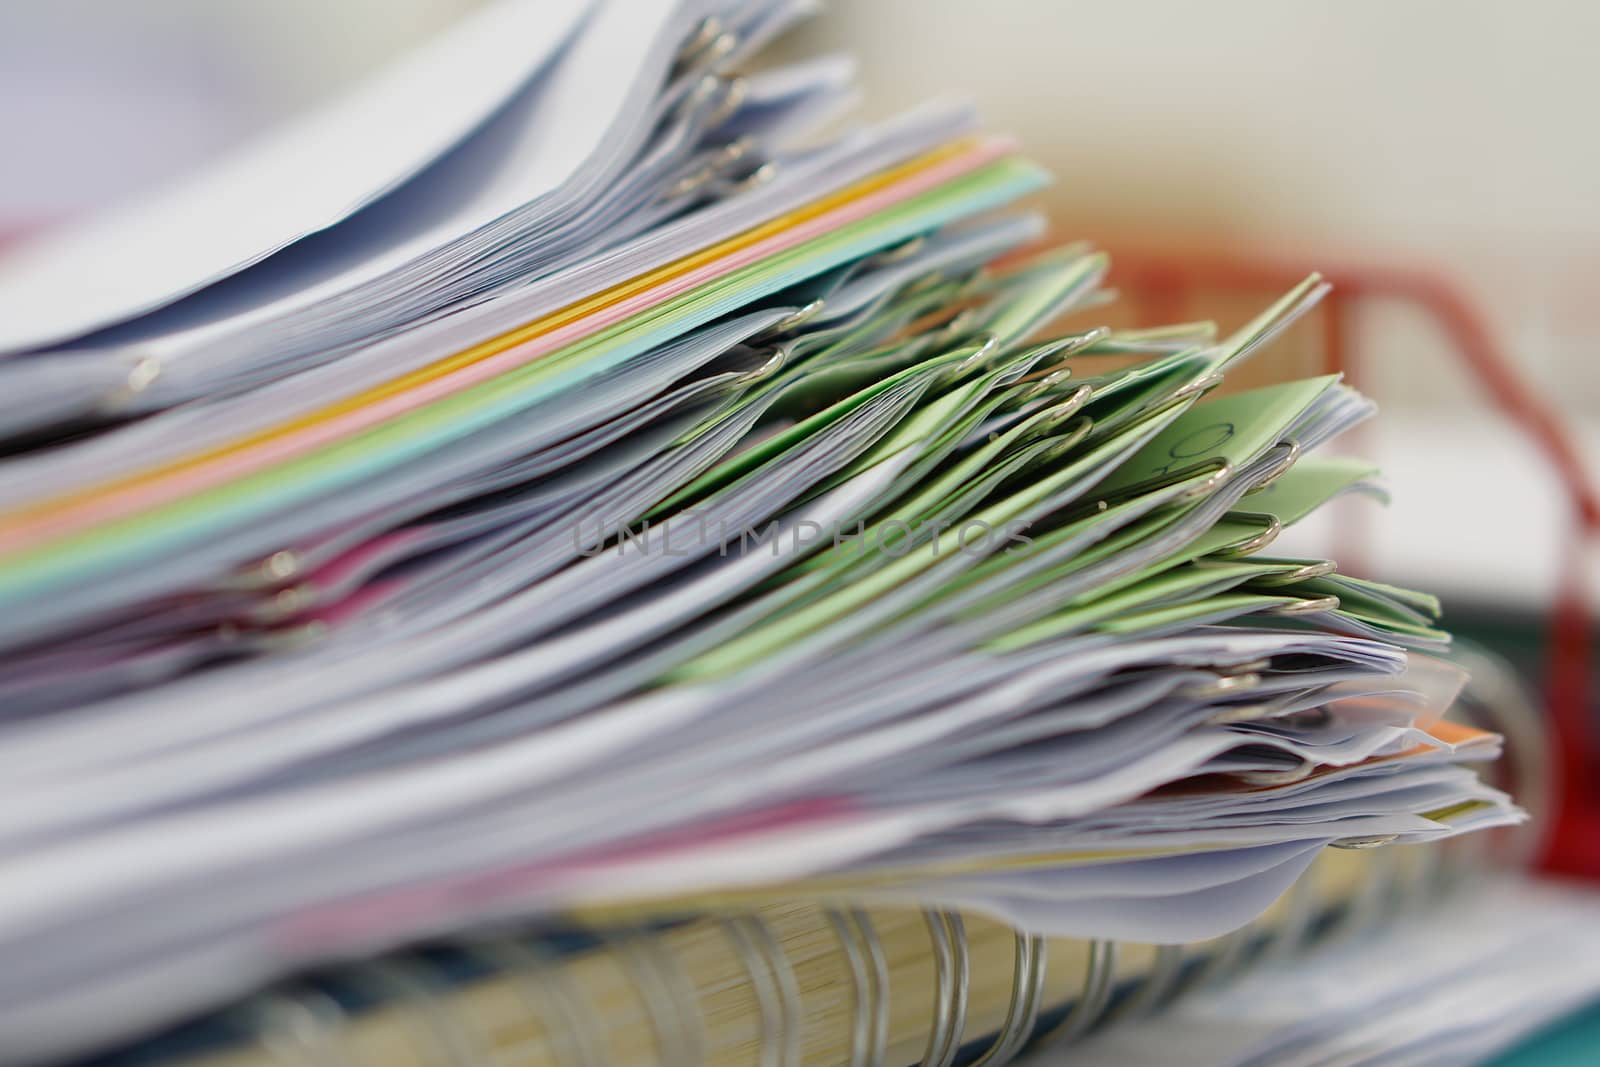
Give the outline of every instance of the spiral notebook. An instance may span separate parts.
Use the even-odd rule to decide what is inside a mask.
[[[1375,406],[1333,375],[1232,390],[1229,371],[1311,313],[1328,286],[1315,274],[1230,331],[1202,321],[1114,331],[1100,321],[1110,257],[1086,245],[1046,242],[1041,218],[1008,208],[1049,177],[959,105],[937,104],[879,124],[850,123],[851,66],[837,57],[739,72],[808,5],[790,0],[500,1],[352,97],[145,206],[41,241],[0,278],[0,306],[30,304],[0,335],[0,887],[0,1062],[55,1065],[89,1057],[361,1063],[996,1062],[1212,986],[1222,976],[1358,926],[1373,904],[1466,864],[1472,844],[1521,824],[1534,790],[1495,777],[1509,725],[1464,714],[1466,675],[1431,595],[1339,572],[1337,561],[1272,550],[1275,537],[1336,497],[1383,498],[1379,471],[1327,446]],[[241,167],[316,170],[306,153],[455,80],[463,95],[395,128],[247,225],[194,227],[162,250],[150,230],[187,188],[268,196],[228,178]],[[161,269],[101,286],[106,271],[147,257]],[[526,40],[514,63],[498,49],[512,29]]]
[[[649,923],[593,923],[521,936],[493,935],[351,965],[271,991],[214,1020],[151,1044],[135,1062],[260,1065],[282,1061],[414,1064],[483,1063],[922,1063],[1007,1061],[1033,1038],[1038,1047],[1156,1011],[1188,989],[1204,987],[1262,955],[1307,950],[1308,944],[1373,921],[1379,880],[1370,857],[1336,853],[1313,869],[1282,905],[1248,928],[1215,942],[1181,948],[1029,936],[981,915],[911,909],[832,907],[792,900]],[[1420,890],[1443,873],[1405,870]]]
[[[309,973],[100,1063],[256,1067],[279,1063],[491,1064],[1001,1064],[1021,1055],[1039,1063],[1246,1063],[1321,1043],[1329,1057],[1355,1052],[1388,1063],[1420,1048],[1432,1062],[1482,1058],[1600,993],[1600,900],[1591,892],[1546,887],[1515,873],[1537,845],[1531,830],[1400,849],[1330,850],[1253,923],[1220,937],[1187,945],[1064,938],[1028,933],[981,914],[850,903],[851,898],[725,901],[699,911],[656,902],[639,913],[607,908],[555,926],[493,930]],[[1537,796],[1549,759],[1538,716],[1519,698],[1503,668],[1479,659],[1480,682],[1460,711],[1517,739],[1510,763],[1494,773]],[[1419,1011],[1422,991],[1464,985],[1462,972],[1493,972],[1501,985],[1493,1008],[1477,1001],[1471,1027]],[[1477,944],[1459,935],[1464,925],[1483,935]]]

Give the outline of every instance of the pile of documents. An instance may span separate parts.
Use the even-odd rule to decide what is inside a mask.
[[[338,102],[166,192],[15,252],[0,267],[0,758],[0,958],[27,963],[0,969],[0,1048],[23,1063],[101,1049],[219,1005],[299,968],[479,927],[603,904],[673,907],[763,891],[971,909],[1041,933],[1165,942],[1222,935],[1266,909],[1326,846],[1432,840],[1521,818],[1469,765],[1495,756],[1499,739],[1442,718],[1460,684],[1430,596],[1337,574],[1332,562],[1271,555],[1272,536],[1338,495],[1378,492],[1371,466],[1312,453],[1373,409],[1331,376],[1230,393],[1225,372],[1311,308],[1326,287],[1314,276],[1227,337],[1200,323],[1120,333],[1093,325],[1108,259],[1082,246],[1039,250],[1040,220],[995,210],[1042,185],[1046,175],[957,107],[934,106],[877,126],[850,124],[851,67],[833,58],[733,75],[807,6],[794,0],[689,0],[655,3],[501,0]]]

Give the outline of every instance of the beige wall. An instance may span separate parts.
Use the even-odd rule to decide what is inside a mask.
[[[1600,5],[1577,0],[1501,3],[1484,0],[1252,0],[1089,2],[1070,0],[860,0],[838,3],[793,46],[847,48],[860,56],[871,111],[885,111],[944,91],[961,90],[978,99],[990,125],[1017,133],[1061,178],[1050,204],[1063,232],[1116,243],[1120,235],[1311,250],[1364,259],[1439,266],[1460,281],[1487,311],[1513,355],[1572,408],[1600,416],[1600,300]],[[1428,332],[1389,313],[1377,339],[1387,356],[1370,385],[1391,402],[1430,403],[1440,354]]]
[[[942,93],[970,93],[994,128],[1015,132],[1061,179],[1048,202],[1062,234],[1118,243],[1260,246],[1367,259],[1438,266],[1460,281],[1485,309],[1516,360],[1575,412],[1600,413],[1600,138],[1595,131],[1600,95],[1600,5],[1581,0],[1208,0],[832,0],[827,13],[794,36],[789,52],[842,49],[859,55],[870,113],[881,114]],[[449,21],[476,0],[9,0],[0,7],[0,37],[16,38],[30,22],[70,25],[73,33],[125,39],[125,33],[182,35],[213,50],[226,71],[210,73],[256,123],[293,111]],[[1366,384],[1391,404],[1459,407],[1473,395],[1453,377],[1436,337],[1400,313],[1383,312],[1369,328],[1384,355]]]

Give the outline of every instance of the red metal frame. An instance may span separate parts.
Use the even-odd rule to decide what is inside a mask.
[[[1550,869],[1600,878],[1600,745],[1589,720],[1591,670],[1589,591],[1583,588],[1584,554],[1600,542],[1600,493],[1558,411],[1533,390],[1503,355],[1481,315],[1445,277],[1423,270],[1340,263],[1319,269],[1334,287],[1320,312],[1326,372],[1342,372],[1353,384],[1359,379],[1360,355],[1351,341],[1350,313],[1360,302],[1375,298],[1403,302],[1427,313],[1453,342],[1453,353],[1495,407],[1526,432],[1560,478],[1572,506],[1566,573],[1574,579],[1558,591],[1551,611],[1546,683],[1556,754],[1557,791],[1561,799],[1544,862]],[[1310,273],[1301,262],[1213,253],[1151,253],[1134,250],[1113,255],[1112,284],[1133,300],[1142,324],[1182,321],[1191,316],[1187,298],[1196,290],[1281,293]]]

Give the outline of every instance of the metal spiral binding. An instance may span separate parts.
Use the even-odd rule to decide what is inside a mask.
[[[1313,879],[1303,879],[1290,891],[1284,916],[1269,933],[1254,924],[1218,940],[1204,962],[1186,969],[1186,948],[1176,945],[1156,946],[1154,959],[1132,989],[1112,1007],[1118,944],[1104,939],[1091,942],[1081,990],[1060,1022],[1036,1037],[1048,970],[1048,939],[1014,930],[1012,984],[1003,1022],[973,1067],[1003,1067],[1025,1049],[1078,1039],[1102,1024],[1146,1017],[1185,995],[1230,979],[1247,966],[1282,959],[1317,941],[1336,940],[1368,930],[1410,898],[1430,898],[1451,871],[1438,852],[1420,854],[1418,864],[1401,864],[1393,851],[1378,851],[1360,887],[1332,926],[1316,931],[1316,918],[1326,914]],[[610,1060],[603,1023],[570,985],[560,959],[536,941],[493,939],[460,946],[504,974],[531,1014],[539,1019],[553,1061],[566,1067],[604,1067]],[[705,1063],[707,1044],[701,996],[677,961],[649,931],[599,932],[598,937],[636,989],[655,1037],[658,1062],[672,1065]],[[315,988],[301,986],[260,994],[238,1010],[255,1044],[275,1062],[291,1067],[330,1067],[363,1063],[350,1036],[350,1018],[338,1001]],[[719,920],[749,979],[760,1015],[759,1062],[765,1067],[798,1067],[804,1010],[796,974],[769,926],[758,914],[746,913]],[[885,1067],[890,1023],[890,969],[883,945],[869,916],[861,910],[823,909],[848,968],[853,998],[850,1067]],[[483,1064],[492,1038],[449,1004],[411,956],[355,966],[350,972],[379,985],[386,998],[412,1006],[406,1016],[424,1032],[443,1065]],[[934,1004],[922,1067],[951,1067],[961,1052],[971,994],[970,947],[964,922],[954,911],[924,909],[934,968]],[[1371,848],[1384,842],[1377,838],[1339,841],[1342,848]],[[1241,677],[1258,664],[1240,664]]]
[[[1254,924],[1240,928],[1223,937],[1218,944],[1190,976],[1180,979],[1171,994],[1174,999],[1189,992],[1222,984],[1237,976],[1244,968],[1254,941]]]
[[[468,946],[466,950],[491,963],[511,978],[521,998],[542,1022],[546,1039],[554,1046],[553,1057],[560,1064],[575,1064],[579,1067],[604,1067],[607,1058],[600,1055],[596,1043],[602,1032],[586,1001],[576,995],[558,962],[537,944],[513,940],[485,941]]]
[[[280,989],[255,996],[243,1004],[236,1014],[254,1045],[276,1061],[295,1067],[347,1067],[359,1063],[343,1039],[346,1019],[344,1011],[332,997],[312,989]]]
[[[773,938],[765,922],[755,914],[722,919],[722,925],[751,978],[762,1019],[760,1061],[763,1067],[799,1067],[799,1040],[803,1011],[797,982],[787,959]]]
[[[950,1067],[958,1052],[964,1030],[970,987],[970,955],[964,925],[959,915],[952,912],[929,909],[923,912],[934,954],[935,974],[934,1015],[926,1047],[920,1063],[924,1067]]]
[[[1321,940],[1331,941],[1355,936],[1374,927],[1389,913],[1392,891],[1400,876],[1398,863],[1392,851],[1376,851],[1367,862],[1367,876],[1349,903],[1347,909],[1329,929]],[[1352,846],[1335,843],[1334,847],[1375,847],[1376,843],[1369,845]]]
[[[474,1067],[490,1061],[485,1046],[463,1021],[462,1013],[452,1010],[440,1000],[424,974],[420,974],[401,957],[378,959],[355,965],[346,972],[353,977],[366,978],[382,992],[411,1007],[405,1016],[418,1022],[441,1057],[440,1062],[451,1067]]]
[[[1042,1047],[1052,1044],[1072,1041],[1086,1033],[1103,1019],[1111,998],[1118,948],[1116,941],[1097,939],[1090,942],[1089,956],[1086,963],[1084,981],[1078,997],[1062,1021],[1034,1041],[1034,1047]]]
[[[1266,963],[1286,958],[1301,950],[1305,946],[1318,910],[1318,898],[1311,878],[1303,874],[1290,890],[1286,906],[1286,914],[1271,935],[1258,958],[1259,962]]]
[[[1470,720],[1501,735],[1506,743],[1504,757],[1492,765],[1511,780],[1505,784],[1530,816],[1529,823],[1508,834],[1497,835],[1502,854],[1495,858],[1509,866],[1528,867],[1540,851],[1556,800],[1550,770],[1552,754],[1541,716],[1524,686],[1497,659],[1472,649],[1460,649],[1455,657],[1468,671],[1472,680],[1458,705],[1466,711]]]
[[[851,1067],[883,1067],[887,1045],[889,979],[887,959],[875,929],[866,913],[856,908],[846,912],[830,909],[825,914],[843,948],[851,974],[856,1000],[852,1016]]]
[[[1143,1018],[1154,1013],[1176,997],[1184,959],[1184,946],[1171,944],[1155,946],[1155,956],[1149,968],[1124,1000],[1108,1013],[1104,1021],[1109,1022]]]
[[[630,932],[623,934],[606,934],[601,938],[621,964],[645,1005],[656,1041],[659,1062],[664,1065],[703,1063],[705,1043],[703,1017],[695,990],[675,959],[649,934]]]
[[[971,1067],[1002,1067],[1013,1059],[1031,1036],[1036,1025],[1043,996],[1043,986],[1047,971],[1048,943],[1042,936],[1024,934],[1021,930],[1014,932],[1014,962],[1012,994],[1003,1023],[991,1047],[972,1063]]]

